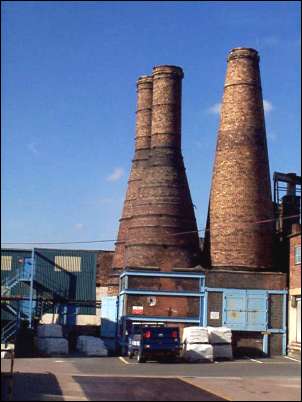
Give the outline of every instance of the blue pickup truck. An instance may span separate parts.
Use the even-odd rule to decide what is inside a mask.
[[[179,327],[167,327],[152,325],[136,325],[134,324],[131,329],[128,339],[128,357],[131,359],[136,355],[138,363],[146,362],[146,360],[155,360],[161,358],[168,359],[174,361],[179,356],[180,348]]]

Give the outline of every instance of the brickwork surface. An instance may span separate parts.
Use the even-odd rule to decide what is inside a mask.
[[[221,292],[209,292],[208,295],[208,302],[207,321],[209,326],[212,326],[217,327],[222,326],[223,305],[223,293]],[[211,312],[219,312],[219,318],[217,319],[212,319],[211,316]]]
[[[270,356],[274,356],[282,354],[282,334],[278,334],[276,333],[274,334],[270,334],[269,339],[269,354]]]
[[[295,247],[299,246],[300,245],[301,247],[301,232],[290,238],[290,289],[296,289],[300,288],[301,290],[301,263],[296,265],[295,260]]]
[[[143,315],[146,316],[155,317],[160,316],[177,318],[178,317],[186,317],[199,318],[199,304],[200,302],[199,297],[182,297],[172,296],[174,297],[166,296],[156,296],[156,305],[152,306],[148,303],[148,297],[141,295],[127,295],[127,314],[132,316],[132,306],[143,306]]]
[[[273,295],[273,294],[269,296],[268,311],[268,320],[269,328],[276,329],[281,329],[283,326],[283,296],[281,295]]]
[[[126,263],[125,258],[125,245],[128,238],[128,233],[129,223],[133,214],[133,204],[138,195],[139,188],[142,178],[144,177],[150,150],[151,132],[152,98],[152,77],[144,76],[138,79],[137,84],[137,100],[136,123],[135,153],[128,182],[128,186],[119,228],[118,236],[113,261],[113,267],[116,268],[123,269]]]
[[[97,252],[96,273],[96,286],[100,286],[104,287],[109,285],[110,283],[109,277],[111,273],[112,267],[113,251],[102,251],[104,250]]]
[[[130,289],[139,289],[150,290],[157,291],[155,290],[174,291],[184,291],[199,292],[200,288],[199,279],[183,278],[160,278],[161,280],[157,277],[144,277],[142,283],[142,277],[129,276],[128,281],[128,285]]]
[[[148,167],[142,180],[137,200],[134,202],[133,217],[130,223],[128,240],[126,244],[127,265],[132,267],[155,266],[164,271],[170,271],[173,267],[188,268],[193,267],[200,262],[200,250],[197,232],[184,234],[183,232],[197,231],[197,227],[181,151],[181,82],[183,75],[181,68],[172,66],[158,66],[153,68],[153,88],[151,150]]]
[[[235,272],[227,271],[213,271],[209,270],[206,275],[206,286],[218,288],[219,287],[227,288],[246,289],[265,289],[278,290],[287,288],[287,275],[283,273],[278,273],[272,272],[268,273],[256,272],[241,272],[233,271]]]
[[[210,199],[210,209],[208,226],[210,238],[210,258],[213,267],[241,267],[241,269],[255,269],[272,270],[272,239],[273,224],[270,222],[254,224],[256,222],[273,219],[273,207],[271,193],[268,156],[259,65],[259,58],[256,50],[239,48],[231,51],[229,55],[224,90],[220,124],[217,143]]]

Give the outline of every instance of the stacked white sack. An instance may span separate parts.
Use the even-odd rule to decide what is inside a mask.
[[[193,327],[186,327],[183,329],[183,333],[182,342],[185,343],[189,344],[202,343],[206,344],[209,343],[208,331],[207,328],[203,327],[191,326]]]
[[[186,344],[183,354],[183,358],[187,361],[192,362],[212,362],[213,360],[213,346],[209,344]]]
[[[226,327],[207,327],[208,331],[209,339],[209,343],[214,344],[231,344],[232,342],[232,332],[230,328]]]
[[[103,341],[99,338],[91,336],[80,336],[77,341],[77,350],[83,353],[88,356],[107,356],[108,354],[107,348],[105,346]]]
[[[231,344],[214,344],[213,347],[213,353],[214,359],[233,359],[233,355],[232,346]]]
[[[63,337],[63,335],[62,326],[57,324],[45,324],[43,325],[39,325],[37,328],[37,336],[40,338],[49,338],[47,337],[55,338],[59,338]]]
[[[86,336],[82,335],[77,338],[77,343],[76,348],[77,350],[82,352],[84,347],[84,344],[86,340],[86,338],[89,338],[89,336]]]
[[[49,355],[60,355],[64,354],[64,355],[68,354],[68,341],[64,338],[47,338],[37,337],[35,340],[36,346],[38,350],[44,354]]]

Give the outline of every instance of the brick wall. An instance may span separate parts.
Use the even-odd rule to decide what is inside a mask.
[[[96,273],[96,285],[99,286],[103,286],[101,287],[108,286],[110,283],[110,276],[112,272],[112,261],[114,252],[112,251],[104,251],[102,250],[97,252]]]
[[[156,304],[152,306],[148,303],[149,297],[145,295],[127,295],[127,315],[133,315],[132,308],[134,306],[143,306],[143,315],[153,317],[162,317],[160,316],[169,317],[199,317],[199,306],[200,302],[199,297],[195,297],[159,296],[155,296],[156,300]]]
[[[221,288],[252,289],[265,289],[278,290],[287,288],[287,275],[283,273],[267,272],[250,272],[228,271],[209,270],[206,275],[206,287]]]
[[[278,355],[282,354],[282,334],[270,334],[269,337],[269,355],[271,356]]]
[[[208,325],[217,327],[218,326],[222,326],[223,305],[223,293],[221,292],[209,292],[208,295],[208,310],[207,315]],[[218,312],[219,314],[219,319],[211,319],[211,312]]]
[[[283,296],[281,295],[273,295],[273,294],[269,296],[268,307],[268,316],[269,328],[274,329],[281,329],[283,326]]]
[[[301,288],[301,264],[295,264],[295,247],[300,245],[301,247],[301,233],[297,233],[297,234],[291,236],[290,239],[290,289],[294,289]]]
[[[132,289],[158,290],[173,291],[186,291],[199,292],[199,279],[183,278],[175,278],[143,277],[129,276],[128,281],[128,287]]]

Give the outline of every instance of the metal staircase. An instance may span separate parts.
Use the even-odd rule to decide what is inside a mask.
[[[68,289],[70,282],[70,274],[65,271],[66,278],[64,287],[61,283],[54,283],[51,281],[46,281],[43,275],[43,270],[35,270],[31,262],[27,261],[27,271],[24,266],[16,270],[13,275],[5,277],[1,282],[1,297],[5,296],[8,297],[12,294],[12,290],[21,283],[28,282],[29,295],[33,293],[33,288],[38,289],[51,294],[55,297],[64,300],[68,300]],[[49,306],[40,300],[31,304],[29,300],[31,298],[28,296],[27,300],[12,301],[14,300],[1,301],[1,307],[13,317],[5,326],[1,328],[1,343],[5,343],[13,339],[20,324],[20,321],[25,320],[31,322],[33,318],[37,319],[41,318],[42,314],[47,310]]]
[[[20,324],[20,321],[23,320],[29,321],[32,313],[29,307],[30,306],[25,304],[27,303],[19,304],[23,302],[9,300],[5,301],[1,300],[1,309],[5,310],[14,318],[8,321],[5,326],[1,328],[1,343],[7,343],[8,341],[13,339]],[[5,277],[1,282],[1,297],[9,297],[11,294],[14,287],[23,282],[31,282],[31,272],[25,272],[23,267],[17,269],[14,273],[14,275]]]
[[[15,336],[17,329],[17,321],[15,320],[11,320],[13,321],[9,321],[2,329],[1,327],[1,343],[4,344],[5,344],[11,339]]]
[[[29,276],[24,274],[23,270],[19,269],[18,269],[15,274],[14,276],[9,276],[4,278],[1,282],[1,296],[5,296],[9,295],[12,288],[21,282],[27,281],[31,280]]]

